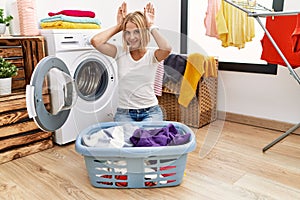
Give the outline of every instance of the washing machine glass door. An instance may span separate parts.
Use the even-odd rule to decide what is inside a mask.
[[[103,62],[101,62],[101,60],[93,58],[87,58],[80,63],[76,69],[74,76],[74,79],[76,83],[78,96],[83,99],[87,101],[95,101],[101,97],[105,92],[107,88],[109,79],[109,74],[108,76],[107,68]]]
[[[47,131],[54,131],[60,128],[64,124],[68,117],[71,109],[76,102],[77,98],[76,85],[70,74],[70,73],[65,63],[60,59],[56,57],[52,56],[47,56],[40,61],[37,65],[32,75],[30,85],[27,85],[26,90],[26,104],[28,113],[30,118],[33,118],[36,123],[42,130]],[[55,107],[50,106],[54,104],[49,103],[49,95],[52,100],[56,101]]]

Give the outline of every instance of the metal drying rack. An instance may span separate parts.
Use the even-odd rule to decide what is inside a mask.
[[[287,67],[290,73],[296,81],[300,84],[300,79],[298,75],[291,66],[290,64],[274,40],[271,35],[262,22],[260,18],[262,17],[275,16],[280,16],[295,15],[299,13],[300,13],[300,11],[274,11],[265,7],[262,5],[257,3],[253,6],[249,4],[246,1],[245,3],[241,2],[235,2],[231,0],[224,0],[224,1],[241,10],[245,12],[250,17],[251,17],[255,18],[262,28],[270,41],[283,60]],[[264,147],[262,151],[264,152],[282,140],[290,134],[300,127],[300,123],[298,123],[284,133],[276,139],[266,146]]]

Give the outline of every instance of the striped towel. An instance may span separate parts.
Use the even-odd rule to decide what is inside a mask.
[[[164,61],[160,61],[162,62],[159,62],[156,73],[155,77],[154,88],[155,94],[158,96],[162,96],[162,86],[164,71]]]

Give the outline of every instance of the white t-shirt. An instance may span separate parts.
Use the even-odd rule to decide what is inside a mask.
[[[154,89],[154,83],[158,62],[154,55],[155,49],[151,48],[147,48],[147,52],[145,54],[140,60],[136,61],[132,58],[130,52],[124,51],[122,46],[117,46],[117,53],[115,58],[117,62],[118,68],[119,84],[118,82],[119,92],[119,103],[118,107],[125,109],[136,109],[145,108],[153,106],[158,105],[158,101],[155,94]]]

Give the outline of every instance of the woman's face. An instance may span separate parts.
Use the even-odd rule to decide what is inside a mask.
[[[137,26],[133,23],[129,21],[130,22],[127,22],[124,32],[124,38],[128,45],[130,49],[130,50],[139,49],[141,45],[141,40],[140,31]]]

